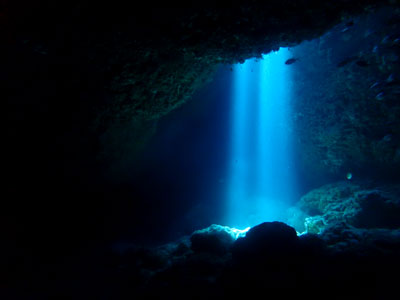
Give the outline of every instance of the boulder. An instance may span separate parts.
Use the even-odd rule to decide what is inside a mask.
[[[265,222],[250,229],[245,237],[239,238],[235,243],[232,250],[233,258],[237,260],[268,260],[284,254],[294,253],[296,250],[298,242],[298,238],[295,229],[281,222]]]
[[[316,233],[321,233],[326,226],[338,223],[342,223],[359,228],[385,228],[392,229],[400,227],[400,190],[400,186],[396,184],[388,184],[382,185],[367,183],[339,182],[325,185],[311,191],[302,197],[299,203],[300,209],[309,215],[304,221],[307,232]]]
[[[323,233],[320,237],[324,242],[333,254],[344,253],[351,253],[359,255],[368,256],[380,255],[389,256],[394,255],[398,256],[400,253],[400,229],[374,228],[375,229],[357,228],[344,223],[335,223],[337,224],[330,225],[326,227]]]
[[[230,229],[229,227],[213,224],[207,228],[200,230],[195,231],[192,235],[190,239],[191,243],[191,248],[195,253],[206,252],[204,253],[222,254],[226,254],[229,250],[235,240],[234,236],[230,233]]]

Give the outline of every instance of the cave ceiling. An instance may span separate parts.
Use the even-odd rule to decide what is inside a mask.
[[[7,92],[8,117],[10,144],[9,151],[11,156],[21,154],[20,140],[23,136],[28,144],[39,144],[44,147],[33,154],[43,158],[50,153],[57,159],[68,162],[66,168],[73,172],[74,167],[79,166],[82,174],[82,160],[90,173],[93,166],[118,159],[123,147],[134,153],[153,131],[155,121],[188,100],[198,88],[211,79],[218,65],[239,63],[251,57],[258,57],[280,47],[293,47],[303,41],[318,38],[334,26],[356,15],[370,13],[385,4],[397,7],[398,1],[354,0],[324,1],[307,0],[297,1],[239,1],[233,5],[225,6],[204,2],[184,7],[161,7],[150,3],[143,6],[136,6],[131,3],[118,1],[104,4],[87,1],[2,1],[0,20],[4,34],[1,59],[2,63],[1,77],[3,86]],[[45,143],[50,138],[53,142]]]

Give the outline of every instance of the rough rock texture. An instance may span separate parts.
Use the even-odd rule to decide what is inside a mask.
[[[34,5],[27,1],[3,1],[4,7],[1,19],[7,29],[6,45],[2,49],[2,82],[10,91],[11,114],[8,122],[12,128],[12,138],[26,134],[24,124],[35,124],[32,132],[44,132],[38,138],[56,137],[58,143],[71,145],[64,155],[69,162],[68,167],[72,169],[84,161],[95,164],[94,158],[99,158],[104,168],[122,168],[151,132],[152,122],[184,102],[205,81],[209,79],[217,64],[242,62],[247,58],[259,56],[281,46],[293,46],[304,40],[316,38],[344,18],[354,14],[373,9],[374,5],[388,2],[369,0],[324,2],[311,0],[297,1],[254,1],[227,6],[197,4],[189,8],[176,8],[147,5],[132,10],[127,2],[117,1],[112,5],[92,4],[88,1],[58,1],[56,5],[45,1],[36,1]],[[46,124],[52,124],[52,131],[46,130]],[[41,126],[34,123],[38,119],[42,119]]]
[[[294,112],[293,117],[293,129],[297,137],[296,146],[302,150],[300,155],[304,168],[308,171],[304,175],[314,181],[323,175],[335,175],[344,179],[347,172],[352,172],[355,178],[390,178],[398,176],[397,171],[400,167],[400,104],[399,100],[400,84],[400,43],[398,38],[400,34],[400,10],[385,8],[376,12],[356,17],[349,22],[343,22],[318,39],[304,43],[298,47],[293,48],[293,55],[299,59],[293,67]]]
[[[230,231],[231,230],[227,227],[222,226],[214,224],[204,230],[200,230],[193,233],[190,239],[191,243],[191,249],[196,252],[205,252],[219,254],[223,254],[227,253],[235,240],[235,238]]]
[[[358,228],[354,227],[343,222],[339,223],[335,223],[326,227],[320,236],[331,250],[337,253],[340,252],[352,252],[358,255],[363,255],[366,253],[391,253],[400,249],[400,229],[396,229],[376,228],[372,229]]]
[[[2,287],[0,291],[5,299],[51,298],[84,299],[92,298],[99,299],[148,299],[152,297],[175,299],[200,298],[233,298],[239,294],[256,295],[263,291],[275,296],[286,299],[286,293],[299,295],[303,293],[310,298],[320,298],[320,293],[314,294],[316,288],[330,290],[330,296],[343,296],[344,291],[349,296],[370,298],[375,288],[379,291],[379,298],[397,289],[397,277],[393,276],[400,266],[400,230],[378,229],[357,229],[344,224],[337,224],[328,228],[320,236],[308,234],[297,237],[294,229],[282,223],[273,222],[259,224],[251,229],[246,236],[234,241],[226,238],[232,232],[228,227],[216,225],[193,233],[191,237],[197,236],[197,242],[189,237],[184,237],[175,242],[155,247],[146,247],[134,245],[117,246],[107,251],[92,252],[82,260],[74,257],[63,263],[53,263],[44,269],[51,273],[31,271],[35,276],[26,272],[24,278],[19,280],[18,288],[12,289]],[[204,245],[210,245],[210,236],[214,237],[212,243],[225,251],[215,251],[215,247],[198,247],[198,241],[207,241]],[[9,284],[14,274],[10,273],[5,283]],[[227,230],[225,236],[222,232],[223,228]]]
[[[319,236],[309,234],[298,237],[294,229],[280,222],[258,224],[245,235],[232,244],[221,232],[214,234],[218,225],[198,231],[191,236],[202,236],[206,240],[213,234],[215,244],[224,245],[225,252],[216,253],[214,248],[204,248],[200,251],[194,251],[195,246],[185,244],[182,248],[182,241],[152,249],[129,250],[116,255],[117,260],[110,264],[108,271],[119,280],[111,287],[113,296],[118,295],[142,297],[157,296],[179,298],[193,297],[198,298],[204,297],[227,298],[243,293],[254,296],[261,291],[267,291],[271,295],[278,295],[286,299],[286,290],[290,295],[303,293],[314,299],[315,287],[329,289],[332,296],[342,296],[343,292],[352,296],[373,296],[370,289],[379,288],[381,298],[384,293],[388,293],[396,288],[396,279],[390,276],[390,272],[397,270],[400,262],[398,256],[400,249],[400,235],[398,230],[377,229],[373,230],[359,229],[343,225],[332,226]],[[219,226],[220,230],[229,228]]]
[[[332,184],[328,184],[313,190],[302,197],[298,205],[301,210],[305,212],[308,216],[302,216],[305,220],[306,229],[310,232],[315,233],[319,233],[323,231],[325,227],[338,223],[342,223],[359,228],[386,228],[391,229],[400,228],[400,222],[399,218],[400,210],[400,188],[398,184],[387,184],[378,186],[371,183],[355,183],[347,181]]]

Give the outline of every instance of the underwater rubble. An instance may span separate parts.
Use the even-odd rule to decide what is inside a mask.
[[[384,228],[391,229],[400,228],[400,221],[399,217],[400,209],[400,186],[397,184],[384,184],[380,186],[375,186],[368,183],[355,183],[347,181],[342,181],[337,183],[328,184],[313,190],[308,193],[301,198],[298,204],[299,208],[308,215],[305,219],[306,228],[308,232],[317,233],[323,232],[326,227],[336,223],[344,223],[357,228]]]
[[[184,238],[177,242],[150,249],[138,248],[128,248],[114,256],[115,264],[109,268],[120,279],[115,289],[126,294],[128,287],[133,296],[159,296],[184,298],[196,291],[195,297],[230,297],[238,293],[268,291],[272,292],[276,289],[295,289],[299,292],[311,293],[315,287],[326,289],[336,288],[331,295],[339,296],[346,288],[348,295],[368,296],[368,292],[374,289],[391,290],[396,289],[396,278],[392,277],[400,265],[400,229],[358,229],[342,223],[331,226],[319,235],[309,233],[298,236],[293,228],[281,222],[266,222],[253,227],[245,235],[234,240],[228,232],[223,233],[225,226],[213,225],[209,228],[196,232],[190,237]],[[133,273],[142,284],[138,289],[131,288],[133,283],[120,278]]]
[[[253,292],[296,289],[299,293],[310,293],[316,287],[329,290],[336,287],[331,296],[340,296],[346,289],[348,294],[358,298],[362,296],[369,298],[377,296],[374,291],[382,290],[383,296],[396,289],[396,273],[400,265],[400,186],[396,184],[379,184],[372,182],[355,182],[347,180],[324,185],[309,192],[300,199],[297,209],[303,213],[298,215],[297,224],[303,223],[305,231],[300,234],[293,227],[281,222],[265,222],[237,234],[238,230],[226,226],[212,225],[183,238],[176,242],[153,248],[127,248],[114,254],[118,259],[118,264],[113,266],[113,271],[118,273],[117,268],[121,267],[135,270],[143,284],[139,290],[130,291],[145,296],[167,295],[169,297],[184,297],[196,289],[196,297],[206,297],[210,295],[223,298],[247,291]],[[126,264],[133,256],[138,262]],[[118,285],[117,290],[126,288]]]

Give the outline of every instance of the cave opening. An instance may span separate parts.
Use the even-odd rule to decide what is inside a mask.
[[[285,63],[294,57],[293,49],[282,48],[257,58],[248,59],[242,64],[220,66],[209,83],[195,93],[189,101],[160,120],[155,134],[151,139],[130,182],[134,183],[136,194],[149,200],[148,214],[156,221],[153,226],[151,239],[165,241],[176,239],[212,224],[218,224],[242,230],[267,221],[280,221],[294,226],[298,232],[304,231],[304,226],[299,226],[290,220],[291,209],[304,190],[298,166],[298,155],[294,140],[292,107],[295,101],[292,91],[292,73],[296,66]],[[168,200],[160,204],[160,209],[154,210],[151,201],[161,197]],[[126,209],[127,214],[133,210]]]
[[[267,221],[286,221],[286,211],[292,203],[296,187],[294,169],[290,116],[291,94],[291,86],[290,65],[285,63],[293,59],[288,48],[283,48],[263,56],[262,59],[249,59],[242,64],[234,65],[231,122],[231,149],[229,157],[229,174],[227,186],[227,198],[226,225],[243,228],[251,226]]]
[[[309,288],[308,295],[312,295],[316,286],[339,293],[354,287],[370,296],[368,288],[376,286],[380,291],[396,289],[400,260],[400,2],[395,0],[329,1],[245,1],[228,6],[157,7],[153,2],[151,9],[130,9],[124,4],[90,5],[84,0],[50,4],[3,0],[0,6],[0,25],[3,33],[0,75],[5,107],[6,130],[4,176],[5,187],[1,212],[2,243],[0,261],[0,294],[12,299],[50,298],[87,299],[168,298],[181,299],[213,295],[225,300],[233,292],[265,291],[271,288]]]

